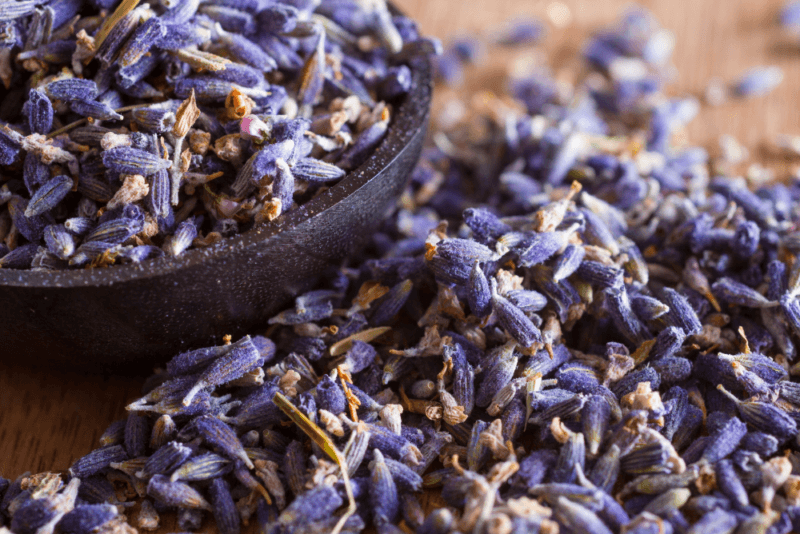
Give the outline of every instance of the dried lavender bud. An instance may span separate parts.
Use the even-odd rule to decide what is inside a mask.
[[[296,495],[300,494],[305,490],[307,457],[299,441],[293,441],[285,447],[286,451],[284,457],[283,470],[286,476],[287,485],[292,493]],[[364,437],[369,438],[358,432],[353,432],[343,450],[348,468],[348,474],[354,474],[363,459],[363,453],[366,452],[367,444],[365,440],[363,443],[358,438]]]
[[[111,245],[122,243],[140,231],[143,225],[143,220],[139,219],[129,218],[121,217],[123,218],[114,219],[100,224],[84,238],[84,246],[93,242]]]
[[[155,475],[149,481],[147,488],[147,494],[163,504],[167,506],[173,506],[181,508],[185,508],[213,510],[212,506],[206,501],[200,493],[190,486],[181,482],[172,482],[166,477],[162,475]]]
[[[345,175],[345,171],[338,166],[323,162],[313,158],[302,158],[291,166],[291,171],[295,178],[301,179],[313,184],[319,184],[338,180]]]
[[[226,354],[240,343],[243,343],[251,339],[247,336],[234,345],[225,345],[213,347],[208,347],[182,353],[171,359],[167,364],[167,372],[172,376],[183,375],[197,372],[211,364],[214,360]]]
[[[543,349],[537,352],[526,362],[524,373],[530,376],[539,373],[546,376],[570,359],[571,355],[566,346],[562,345],[554,345],[552,357],[547,351]]]
[[[171,474],[170,481],[188,481],[186,482],[208,480],[220,477],[232,471],[233,467],[231,460],[212,453],[205,453],[191,458],[183,464]]]
[[[233,460],[241,460],[248,468],[253,469],[253,463],[248,457],[238,438],[232,429],[222,421],[210,415],[204,415],[194,420],[191,425],[192,429],[208,443],[212,447],[219,450],[224,455]]]
[[[393,355],[386,363],[383,368],[383,374],[381,382],[385,385],[407,374],[411,370],[412,364],[410,359],[401,354],[399,355]]]
[[[77,506],[63,516],[56,525],[57,531],[66,534],[85,534],[103,526],[118,517],[117,508],[110,504],[83,504]]]
[[[657,361],[663,358],[670,357],[680,349],[686,339],[686,335],[682,328],[673,326],[661,330],[656,337],[653,345],[650,350],[650,360]]]
[[[68,101],[79,100],[92,100],[98,96],[98,88],[94,81],[84,79],[72,78],[68,78],[49,83],[43,88],[45,92],[51,99],[55,99]]]
[[[390,524],[395,521],[399,513],[400,504],[398,493],[398,489],[393,478],[392,473],[385,462],[382,453],[377,449],[373,449],[373,455],[374,459],[370,465],[371,470],[370,485],[370,501],[373,511],[375,524],[379,527],[385,524]]]
[[[511,227],[501,221],[498,216],[487,209],[483,208],[467,208],[462,214],[464,221],[472,230],[474,239],[488,246],[491,242],[495,241],[503,235],[511,231]]]
[[[731,460],[721,460],[715,464],[715,472],[717,485],[722,493],[731,500],[736,508],[741,509],[745,508],[749,503],[748,495],[741,481],[735,471]]]
[[[11,518],[10,526],[13,531],[25,534],[33,534],[37,532],[47,532],[52,530],[66,512],[70,511],[74,506],[77,495],[77,489],[80,481],[74,478],[62,492],[53,494],[46,493],[38,498],[29,498],[12,509],[9,507]]]
[[[347,401],[343,390],[331,377],[327,375],[320,380],[316,387],[317,397],[317,403],[318,407],[334,414],[338,414],[344,412],[347,406]]]
[[[609,492],[616,482],[620,473],[620,448],[616,445],[612,445],[597,461],[589,472],[588,479],[599,488]]]
[[[727,456],[737,448],[741,440],[747,432],[747,427],[742,421],[735,417],[732,417],[720,428],[710,436],[711,440],[706,446],[703,457],[713,463]]]
[[[369,424],[367,428],[370,435],[370,439],[369,443],[370,447],[376,448],[386,455],[404,462],[413,466],[418,464],[422,456],[418,448],[404,437],[394,433],[380,426]]]
[[[0,165],[9,165],[13,163],[19,154],[20,150],[20,143],[5,133],[0,133]]]
[[[8,208],[9,214],[14,225],[21,235],[30,241],[37,242],[44,236],[44,229],[50,220],[48,215],[38,215],[26,216],[25,212],[29,203],[25,199],[19,198],[13,198],[8,204]]]
[[[333,308],[330,302],[324,302],[320,303],[314,303],[308,306],[301,306],[298,308],[286,310],[271,318],[269,324],[280,324],[289,325],[300,324],[317,321],[330,317],[333,312]]]
[[[394,286],[379,302],[375,304],[374,310],[370,317],[370,324],[376,326],[383,325],[387,323],[399,312],[410,296],[413,285],[412,280],[407,280]]]
[[[182,400],[184,406],[190,405],[193,398],[202,389],[211,388],[236,379],[264,364],[264,359],[260,352],[249,339],[240,342],[223,356],[215,361],[201,373],[199,379]]]
[[[148,479],[157,474],[168,474],[189,459],[194,451],[190,448],[173,441],[164,445],[154,452],[148,459],[144,467],[141,471],[136,473],[139,478]]]
[[[78,185],[78,192],[84,195],[84,199],[89,199],[98,202],[108,202],[114,195],[114,191],[107,182],[93,175],[89,175],[83,174],[80,178]]]
[[[97,475],[80,479],[82,480],[79,490],[79,497],[87,502],[91,504],[99,504],[116,501],[114,487],[105,476]]]
[[[89,117],[93,119],[114,121],[123,119],[123,116],[115,112],[115,111],[108,103],[94,101],[90,102],[79,100],[75,100],[70,103],[70,110],[77,114],[85,117]]]
[[[468,361],[465,353],[461,345],[457,344],[445,346],[443,353],[445,359],[451,359],[453,366],[453,384],[452,393],[453,397],[458,404],[464,408],[464,413],[468,415],[471,413],[475,403],[475,373],[473,368]]]
[[[754,373],[767,382],[773,384],[783,379],[787,376],[786,370],[779,364],[770,358],[754,352],[735,355],[718,354],[719,358],[730,363],[736,362],[742,365],[746,369]]]
[[[787,440],[797,434],[797,422],[783,410],[770,403],[755,400],[745,401],[741,401],[725,390],[721,385],[717,388],[735,402],[739,413],[747,424],[752,425],[755,429],[775,435],[780,440]]]
[[[412,85],[412,73],[408,66],[404,65],[389,68],[380,83],[378,90],[380,98],[384,100],[390,100],[395,99],[409,92]]]
[[[233,416],[223,416],[222,419],[226,422],[242,429],[258,428],[281,422],[284,418],[281,411],[275,405],[272,399],[275,393],[278,389],[277,385],[270,382],[259,387],[242,400],[242,404],[238,408]]]
[[[167,28],[160,18],[156,17],[152,17],[136,28],[136,29],[120,51],[118,62],[121,67],[127,67],[137,62],[146,54],[155,43],[159,43],[167,33]]]
[[[639,383],[646,382],[650,383],[651,389],[657,389],[660,385],[660,377],[654,368],[650,367],[645,367],[640,370],[627,375],[612,386],[612,390],[617,397],[621,398],[630,393],[636,390]]]
[[[402,463],[390,458],[382,458],[395,484],[400,492],[418,492],[422,491],[423,480],[422,477],[409,467]]]
[[[475,261],[468,280],[468,303],[473,314],[478,317],[486,317],[491,311],[491,289],[488,281],[480,267],[479,263]]]
[[[298,495],[295,499],[279,516],[278,522],[283,525],[302,525],[321,520],[332,514],[344,502],[337,492],[332,486],[320,486]]]
[[[505,346],[499,354],[495,364],[485,372],[482,380],[476,392],[475,399],[476,406],[484,407],[488,406],[495,394],[507,384],[511,379],[517,366],[518,359],[513,346]]]
[[[549,477],[549,471],[555,464],[558,455],[555,451],[547,449],[532,451],[532,452],[520,461],[519,471],[514,476],[510,482],[514,487],[519,487],[526,490],[539,484]]]
[[[77,460],[69,469],[70,475],[79,478],[85,478],[97,473],[108,467],[112,463],[122,461],[127,459],[128,455],[124,447],[120,445],[112,445],[112,446],[101,448],[94,451]]]
[[[480,438],[481,434],[488,429],[489,423],[478,419],[472,426],[467,444],[466,458],[469,469],[473,471],[479,471],[485,462],[489,459],[491,452],[484,444]]]
[[[583,429],[583,434],[586,440],[588,452],[592,456],[597,455],[609,423],[611,409],[606,400],[597,395],[593,395],[588,398],[581,411],[581,418]]]
[[[240,516],[229,490],[228,485],[223,478],[216,478],[211,481],[209,489],[210,496],[213,508],[212,510],[217,526],[221,533],[226,534],[237,534],[240,530]]]
[[[152,450],[156,450],[170,441],[177,435],[177,426],[173,419],[168,415],[163,415],[157,419],[153,426],[150,438],[149,446]]]
[[[560,367],[555,374],[555,378],[558,384],[564,389],[578,393],[589,393],[599,384],[598,377],[594,369],[585,365],[578,363],[569,362]]]
[[[468,280],[474,262],[486,262],[496,258],[488,247],[467,240],[453,238],[444,240],[436,244],[433,257],[429,260],[431,269],[438,279],[446,283],[463,284]]]
[[[647,327],[643,324],[633,312],[627,292],[624,288],[610,287],[603,290],[603,292],[606,297],[606,305],[614,324],[626,338],[629,342],[639,346],[650,337]]]
[[[664,302],[670,308],[669,317],[674,326],[680,327],[686,335],[692,335],[698,333],[702,330],[702,326],[695,312],[690,306],[685,297],[674,290],[665,287],[664,292]]]
[[[175,115],[176,107],[160,105],[136,109],[132,113],[133,118],[136,122],[147,130],[156,133],[163,133],[171,130],[175,123]]]
[[[71,233],[62,225],[48,225],[44,231],[44,239],[48,250],[53,254],[60,258],[65,260],[69,258],[75,250],[75,241]]]
[[[108,168],[119,173],[134,174],[151,175],[161,170],[169,168],[170,162],[160,158],[150,153],[130,147],[117,147],[103,152],[103,164]]]
[[[146,416],[135,413],[131,413],[127,419],[124,435],[124,443],[126,451],[131,458],[141,457],[145,455],[150,434],[149,422]]]
[[[724,277],[717,280],[712,286],[713,292],[723,300],[735,305],[760,308],[776,306],[777,303],[769,301],[762,295],[747,286],[729,278]]]
[[[28,116],[28,123],[32,133],[48,134],[52,127],[54,113],[52,104],[42,91],[33,89],[30,93],[28,101],[26,105],[26,112]]]
[[[492,308],[497,317],[499,322],[512,338],[516,340],[519,344],[526,348],[542,342],[541,332],[521,309],[514,305],[509,300],[493,291],[492,300]]]
[[[542,393],[535,396],[531,401],[531,410],[537,412],[529,421],[537,424],[548,423],[554,418],[557,417],[565,419],[580,412],[586,401],[586,397],[581,394],[577,394],[564,390],[548,390],[549,396]]]
[[[653,363],[653,367],[661,378],[662,385],[669,385],[678,383],[688,378],[692,372],[692,362],[684,358],[674,357],[664,357]]]
[[[779,67],[773,66],[768,67],[761,67],[752,69],[743,74],[733,85],[733,91],[739,96],[743,97],[760,96],[769,93],[778,85],[783,81],[783,72]]]
[[[579,504],[570,501],[564,497],[558,497],[555,509],[556,517],[573,531],[590,532],[601,534],[611,534],[612,532],[593,512]]]
[[[536,312],[544,309],[547,304],[547,300],[545,296],[535,291],[519,289],[520,290],[513,290],[506,293],[507,299],[524,312]]]
[[[100,437],[98,441],[102,447],[120,444],[124,442],[124,433],[127,422],[126,418],[112,422],[106,429]]]
[[[60,201],[64,199],[71,189],[74,181],[68,176],[62,175],[53,178],[42,185],[31,198],[24,212],[26,218],[30,218],[44,213],[54,208]]]
[[[409,391],[410,397],[418,399],[429,399],[437,392],[437,386],[432,380],[424,379],[425,380],[420,380],[413,383]]]

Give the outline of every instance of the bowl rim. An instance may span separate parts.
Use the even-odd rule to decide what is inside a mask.
[[[410,138],[425,126],[430,111],[432,95],[432,66],[428,55],[420,53],[403,62],[412,70],[412,88],[393,110],[393,115],[386,135],[370,156],[360,165],[346,174],[341,180],[327,190],[296,209],[281,215],[272,221],[261,223],[243,233],[224,239],[210,247],[189,249],[176,258],[166,257],[154,258],[138,263],[127,263],[104,268],[69,269],[53,271],[33,271],[29,269],[0,269],[0,287],[57,288],[98,287],[163,276],[216,261],[224,261],[225,257],[262,244],[280,234],[297,227],[318,216],[353,194],[379,175],[403,153]]]

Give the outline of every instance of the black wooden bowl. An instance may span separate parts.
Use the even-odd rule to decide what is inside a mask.
[[[163,361],[181,351],[220,342],[225,333],[235,338],[254,328],[266,327],[266,320],[290,302],[293,296],[311,287],[323,272],[362,246],[394,205],[418,159],[426,132],[432,93],[432,74],[427,57],[412,58],[413,87],[396,109],[387,136],[367,161],[323,194],[286,215],[209,248],[189,250],[177,259],[161,259],[100,269],[46,272],[0,269],[0,357],[5,360],[102,372],[142,369]]]

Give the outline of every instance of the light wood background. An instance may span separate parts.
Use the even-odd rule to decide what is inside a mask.
[[[800,134],[800,42],[789,39],[778,29],[775,20],[782,2],[770,0],[654,0],[644,2],[678,38],[673,61],[677,67],[677,77],[670,91],[674,94],[701,94],[709,78],[717,76],[730,81],[750,66],[774,64],[782,67],[786,75],[783,84],[769,96],[742,102],[732,102],[716,108],[705,107],[689,128],[690,138],[715,153],[717,137],[723,133],[731,133],[747,146],[755,157],[764,157],[764,145],[779,134]],[[107,424],[125,416],[124,405],[137,397],[142,377],[104,377],[54,373],[31,362],[7,363],[15,359],[15,354],[2,354],[0,365],[0,475],[13,478],[26,471],[64,470],[78,457],[91,451]],[[548,0],[396,0],[397,5],[420,22],[423,31],[443,39],[463,33],[478,34],[495,28],[513,16],[525,14],[546,17]],[[628,2],[618,0],[564,0],[572,15],[571,25],[564,30],[551,30],[546,46],[553,69],[566,78],[578,63],[572,59],[590,32],[612,22]],[[490,59],[502,58],[500,62],[488,65],[472,77],[482,82],[495,83],[504,74],[508,53]],[[772,156],[767,163],[782,172],[799,162],[780,160]]]

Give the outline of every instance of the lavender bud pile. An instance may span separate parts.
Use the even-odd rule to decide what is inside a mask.
[[[402,58],[421,42],[414,23],[403,16],[393,15],[383,0],[344,3],[332,0],[246,1],[154,0],[149,4],[133,0],[1,0],[0,5],[0,80],[5,88],[0,114],[0,268],[49,270],[138,262],[162,256],[178,256],[191,247],[208,247],[260,223],[273,220],[321,193],[363,162],[383,138],[391,122],[393,104],[410,90],[412,75]]]
[[[372,237],[369,247],[247,337],[178,354],[146,381],[141,397],[127,405],[128,417],[109,426],[97,449],[75,461],[66,474],[44,473],[0,481],[1,532],[89,534],[157,529],[164,514],[174,514],[180,531],[196,531],[213,520],[220,534],[236,534],[249,524],[264,534],[364,532],[437,534],[786,533],[800,530],[800,389],[797,344],[800,339],[800,241],[796,225],[800,212],[800,180],[763,182],[734,176],[734,149],[713,160],[704,149],[689,144],[682,130],[700,108],[696,99],[665,96],[673,38],[646,10],[632,7],[615,26],[594,35],[583,48],[587,72],[573,87],[556,81],[545,67],[511,77],[506,95],[487,93],[445,108],[396,211]],[[443,81],[459,81],[465,64],[478,60],[485,43],[464,37],[436,58]],[[777,83],[775,69],[754,70],[722,91],[730,96],[760,94]],[[539,24],[517,24],[496,43],[515,46],[544,38]],[[163,165],[147,155],[140,165]],[[356,3],[330,2],[340,11]],[[229,13],[227,2],[214,8]]]

